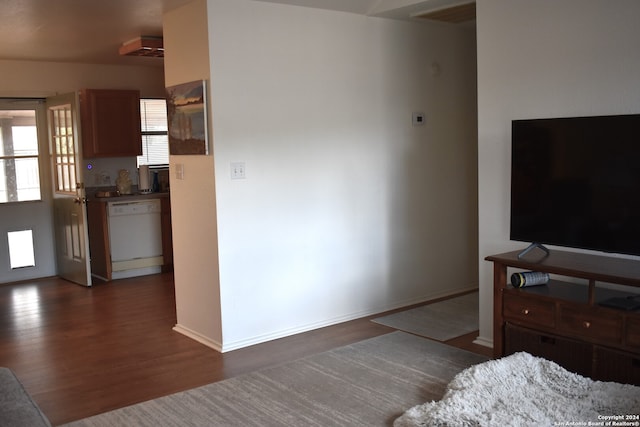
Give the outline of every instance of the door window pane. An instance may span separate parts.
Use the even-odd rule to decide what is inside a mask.
[[[75,149],[74,146],[74,137],[71,116],[71,104],[66,104],[49,108],[52,144],[55,151],[53,154],[55,162],[54,166],[55,170],[55,189],[57,193],[71,194],[75,194],[76,188],[76,170],[74,164]]]
[[[0,110],[0,203],[41,200],[38,141],[35,110]]]

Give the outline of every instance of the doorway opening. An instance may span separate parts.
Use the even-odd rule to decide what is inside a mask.
[[[55,245],[50,188],[51,178],[51,168],[49,162],[45,103],[43,99],[1,98],[0,103],[0,181],[0,283],[11,283],[56,275]]]

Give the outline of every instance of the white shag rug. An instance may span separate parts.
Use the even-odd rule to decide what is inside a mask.
[[[612,382],[600,382],[569,372],[556,363],[521,352],[503,358],[486,362],[464,370],[451,381],[443,398],[437,402],[428,402],[411,408],[394,422],[394,427],[437,426],[444,427],[477,426],[545,426],[606,425],[610,421],[609,425],[637,425],[640,414],[640,387]],[[618,422],[631,424],[615,424]]]

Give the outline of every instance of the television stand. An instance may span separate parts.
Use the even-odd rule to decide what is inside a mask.
[[[522,258],[532,250],[536,248],[538,248],[545,252],[546,256],[550,255],[550,251],[543,245],[539,243],[533,242],[526,248],[517,255],[519,259]]]
[[[640,261],[603,256],[567,252],[555,250],[540,260],[520,259],[518,251],[489,256],[484,259],[493,262],[494,276],[494,357],[500,357],[522,351],[554,361],[571,371],[603,381],[612,381],[640,385],[640,312],[613,308],[602,305],[612,298],[627,298],[640,292]],[[544,272],[555,275],[546,285],[517,288],[511,286],[507,276],[508,268]],[[556,276],[571,278],[571,281],[556,280]],[[622,285],[612,289],[601,283]]]

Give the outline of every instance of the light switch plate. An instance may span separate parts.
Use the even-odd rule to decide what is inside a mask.
[[[231,179],[246,179],[246,175],[245,170],[246,172],[245,163],[243,162],[232,162],[230,165]]]

